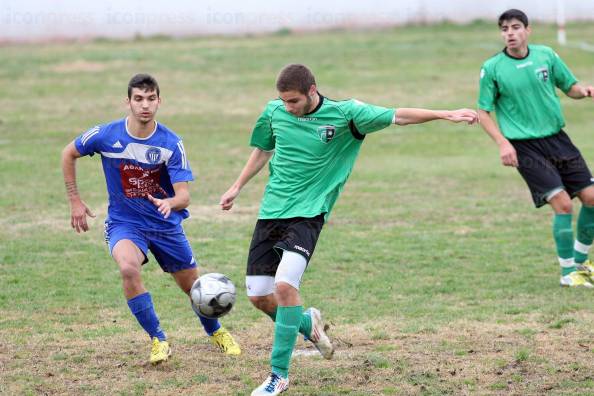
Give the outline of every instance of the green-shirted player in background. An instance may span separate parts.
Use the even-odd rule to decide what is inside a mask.
[[[500,15],[498,22],[505,45],[504,50],[486,61],[480,71],[480,90],[478,102],[480,122],[484,129],[499,146],[502,165],[516,167],[530,189],[535,206],[540,207],[548,203],[554,211],[553,230],[561,272],[560,286],[576,286],[593,287],[594,270],[587,258],[594,236],[594,181],[585,161],[564,130],[565,123],[556,87],[575,100],[594,96],[594,87],[579,85],[577,80],[559,56],[549,47],[538,45],[528,45],[528,38],[531,31],[526,14],[519,10],[511,9]],[[577,238],[574,243],[572,223],[572,199],[575,195],[581,200],[582,206],[577,221]],[[490,114],[493,110],[497,115],[497,125]]]
[[[303,311],[299,293],[301,278],[314,251],[319,234],[350,174],[366,134],[381,130],[393,124],[417,124],[439,119],[472,124],[478,120],[475,110],[436,111],[408,108],[391,109],[366,104],[356,100],[335,101],[321,95],[317,90],[314,77],[308,67],[292,63],[281,71],[276,84],[280,98],[269,102],[258,120],[252,133],[250,144],[254,149],[237,180],[221,198],[222,210],[230,210],[242,187],[270,161],[270,176],[262,201],[249,252],[246,281],[247,293],[253,305],[267,314],[275,321],[274,341],[271,358],[272,374],[253,392],[253,396],[276,395],[287,389],[289,362],[299,332],[314,344],[324,358],[330,359],[334,351],[331,341],[325,333],[319,309],[311,308]]]

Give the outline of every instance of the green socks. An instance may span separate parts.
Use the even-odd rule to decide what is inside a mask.
[[[306,337],[307,337],[311,334],[312,328],[312,321],[311,316],[307,313],[303,313],[301,319],[301,321],[299,329],[299,333],[300,333]]]
[[[302,315],[301,322],[299,328],[299,333],[300,333],[306,337],[307,337],[311,334],[312,326],[311,316],[309,314],[303,313]],[[272,313],[265,313],[274,321],[276,321],[276,316],[277,312],[276,310]]]
[[[572,218],[572,214],[555,214],[553,222],[553,234],[556,245],[562,276],[564,276],[576,270],[573,253],[573,239]]]
[[[291,355],[295,345],[303,315],[303,306],[277,306],[275,326],[274,340],[271,358],[272,371],[278,375],[288,379],[288,373]]]
[[[582,205],[577,222],[577,235],[574,247],[574,253],[575,261],[578,265],[584,263],[588,257],[588,253],[594,239],[594,207]]]

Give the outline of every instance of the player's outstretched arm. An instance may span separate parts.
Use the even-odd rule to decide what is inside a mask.
[[[475,124],[478,120],[478,116],[475,110],[468,109],[448,110],[432,110],[416,108],[397,108],[395,123],[398,125],[418,124],[441,119],[453,122],[466,122],[469,124]]]
[[[248,182],[255,175],[264,167],[271,157],[274,151],[265,151],[256,147],[251,154],[246,164],[240,174],[238,178],[228,190],[221,196],[220,203],[222,210],[229,210],[232,208],[234,199],[238,196],[241,190]]]
[[[173,184],[175,195],[170,198],[160,199],[156,198],[149,194],[147,195],[147,199],[157,207],[158,211],[162,214],[164,218],[168,218],[172,211],[177,211],[182,210],[188,207],[190,202],[190,197],[188,185],[188,182],[179,182]]]
[[[499,147],[501,163],[505,166],[510,166],[517,167],[518,163],[517,154],[515,149],[508,140],[504,137],[499,128],[488,111],[478,109],[479,121],[482,127]]]
[[[572,98],[575,99],[581,99],[587,97],[591,97],[594,101],[594,86],[585,86],[577,84],[574,84],[571,88],[566,94],[567,96]]]
[[[76,180],[76,160],[81,157],[73,142],[72,142],[66,146],[62,152],[62,169],[68,198],[70,203],[71,215],[71,226],[79,233],[88,231],[87,215],[91,217],[96,217],[81,199],[77,189]]]

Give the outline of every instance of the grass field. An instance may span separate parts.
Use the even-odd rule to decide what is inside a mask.
[[[236,177],[251,150],[247,144],[253,123],[267,101],[275,97],[274,82],[277,71],[289,61],[311,65],[323,94],[335,98],[352,98],[388,106],[442,108],[475,107],[479,66],[502,47],[495,26],[480,23],[464,26],[406,27],[378,32],[346,32],[242,38],[148,39],[127,42],[101,41],[85,43],[0,47],[0,204],[0,394],[23,395],[246,395],[267,375],[273,324],[247,303],[243,279],[247,250],[266,178],[265,171],[244,189],[232,213],[221,213],[217,200]],[[309,355],[310,346],[299,340],[291,374],[290,395],[594,394],[594,291],[561,289],[550,227],[550,209],[534,210],[527,190],[515,170],[500,166],[496,147],[478,126],[435,124],[394,128],[368,136],[350,180],[322,235],[302,287],[305,304],[322,307],[339,350],[332,362]],[[160,82],[163,100],[158,119],[182,135],[197,181],[192,184],[192,217],[184,225],[203,270],[227,273],[238,286],[238,305],[223,322],[240,340],[245,353],[236,360],[215,353],[180,291],[152,259],[142,272],[174,349],[173,360],[155,369],[147,364],[149,342],[129,312],[121,291],[119,274],[104,245],[102,220],[106,213],[106,193],[99,159],[84,158],[78,164],[79,190],[98,216],[84,236],[71,231],[60,165],[60,149],[86,128],[123,116],[127,79],[141,70],[154,74]],[[568,131],[589,162],[594,164],[593,102],[563,99]],[[594,53],[559,47],[558,51],[579,78],[594,83]],[[555,46],[555,32],[552,26],[535,25],[532,41]],[[594,37],[594,24],[569,25],[569,38]]]

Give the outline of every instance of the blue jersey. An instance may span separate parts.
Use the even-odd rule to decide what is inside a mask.
[[[109,199],[108,215],[106,221],[121,222],[135,225],[142,229],[157,230],[175,227],[190,215],[186,209],[179,211],[172,211],[167,220],[148,199],[147,194],[163,199],[175,195],[172,183],[192,181],[193,175],[187,159],[182,141],[175,133],[163,125],[156,123],[154,132],[146,138],[135,137],[128,132],[126,118],[106,124],[97,126],[80,135],[75,140],[76,149],[83,156],[97,153],[101,155]]]

